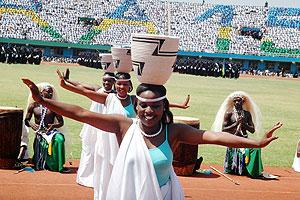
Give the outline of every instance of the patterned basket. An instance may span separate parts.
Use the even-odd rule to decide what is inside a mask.
[[[159,35],[143,34],[132,34],[131,44],[131,48],[133,68],[140,83],[145,83],[159,85],[165,84],[172,74],[173,68],[174,63],[176,59],[179,43],[179,38],[170,36]]]
[[[128,73],[132,71],[131,51],[130,48],[112,47],[111,49],[113,62],[117,72],[124,72]]]

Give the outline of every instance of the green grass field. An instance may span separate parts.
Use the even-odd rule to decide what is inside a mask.
[[[190,108],[186,110],[176,109],[172,110],[174,115],[181,115],[199,118],[202,129],[209,129],[214,120],[215,115],[220,105],[228,94],[236,90],[242,90],[250,94],[259,106],[263,115],[263,121],[264,129],[269,129],[276,121],[282,121],[285,126],[275,133],[280,138],[267,147],[263,149],[263,164],[270,166],[283,166],[290,167],[294,156],[297,141],[300,139],[300,130],[298,122],[300,114],[299,104],[300,100],[300,82],[293,80],[285,80],[245,78],[241,78],[237,80],[186,75],[174,73],[166,85],[168,92],[168,99],[172,102],[182,102],[189,93],[191,95]],[[0,64],[1,79],[0,80],[1,91],[0,96],[0,106],[17,106],[25,109],[29,90],[22,82],[21,77],[27,77],[36,83],[41,82],[48,82],[56,86],[61,101],[79,105],[85,108],[89,109],[90,103],[89,99],[67,91],[59,87],[56,73],[56,69],[60,69],[64,71],[67,67],[59,67],[47,65],[16,65]],[[73,153],[68,155],[69,158],[80,158],[81,144],[79,136],[82,124],[66,118],[65,122],[69,136],[69,150]],[[83,67],[70,67],[70,78],[79,81],[94,84],[99,84],[104,71]],[[204,158],[205,164],[218,164],[222,165],[226,148],[212,145],[199,145],[199,152]],[[132,78],[135,89],[138,83],[132,72]],[[30,143],[33,143],[33,132],[31,132]],[[30,148],[32,155],[32,148]]]

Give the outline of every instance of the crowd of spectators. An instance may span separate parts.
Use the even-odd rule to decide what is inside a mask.
[[[92,52],[88,51],[86,52],[81,52],[78,57],[77,62],[79,65],[83,65],[84,66],[98,69],[102,69],[101,63],[100,60],[99,52]]]
[[[72,58],[60,56],[43,56],[42,61],[47,62],[62,63],[77,63],[78,58]]]
[[[218,77],[229,78],[239,78],[239,74],[241,69],[241,63],[233,62],[218,62],[210,60],[198,58],[199,57],[180,57],[182,58],[178,58],[174,66],[174,72],[179,72],[179,73],[195,75],[204,76]]]
[[[29,46],[25,46],[6,44],[0,44],[0,62],[4,63],[13,64],[34,64],[38,65],[41,63],[42,57],[42,50],[38,48],[34,48]]]
[[[147,1],[133,0],[92,0],[88,1],[78,0],[68,0],[64,1],[52,0],[35,1],[31,0],[20,1],[16,0],[3,0],[0,4],[0,37],[50,41],[57,41],[75,43],[84,43],[108,45],[123,45],[129,43],[131,32],[144,32],[169,34],[180,37],[180,49],[184,51],[209,52],[218,52],[226,51],[227,53],[261,55],[266,53],[260,49],[264,41],[271,41],[275,46],[263,49],[269,53],[299,57],[300,23],[298,19],[300,8],[270,8],[266,6],[217,5],[189,2],[171,2],[156,0]],[[101,24],[87,24],[78,22],[78,18],[92,18]],[[241,34],[241,30],[251,30],[251,34]]]
[[[300,77],[298,73],[293,73],[293,74],[288,71],[287,72],[283,66],[282,68],[281,68],[277,70],[271,70],[267,69],[263,70],[254,69],[252,68],[248,70],[240,71],[241,74],[244,74],[256,76],[262,76],[279,77],[296,78]]]
[[[274,67],[271,62],[265,69],[261,69],[258,67],[258,63],[254,61],[250,63],[249,69],[243,69],[242,62],[238,61],[226,60],[220,61],[204,58],[193,56],[192,57],[186,56],[179,56],[176,61],[173,67],[174,68],[173,72],[178,72],[178,73],[195,75],[202,76],[218,77],[229,78],[233,78],[237,79],[241,75],[262,76],[296,78],[300,77],[298,73],[291,73],[288,66],[283,66],[285,65]]]

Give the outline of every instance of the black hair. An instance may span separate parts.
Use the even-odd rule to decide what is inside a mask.
[[[108,75],[112,77],[113,78],[115,78],[115,74],[112,72],[106,72],[103,74],[103,78],[105,75]]]
[[[130,83],[129,90],[128,92],[130,93],[133,89],[133,86],[131,80],[130,81],[131,77],[129,73],[121,72],[117,72],[115,75],[115,76],[117,80],[124,79],[129,79],[129,85]]]
[[[143,92],[147,91],[151,91],[160,96],[162,96],[161,97],[166,95],[166,88],[162,85],[160,85],[148,84],[143,83],[139,85],[136,90],[136,95],[138,96]],[[164,112],[162,118],[162,122],[166,124],[174,123],[173,122],[173,115],[169,108],[169,102],[166,97],[163,101],[164,101]],[[135,107],[136,109],[136,104]]]
[[[111,78],[112,80],[113,78],[114,83],[112,89],[112,91],[110,92],[115,93],[115,74],[112,72],[106,72],[103,74],[103,78],[105,75],[109,75]]]

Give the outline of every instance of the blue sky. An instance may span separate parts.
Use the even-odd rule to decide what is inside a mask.
[[[216,4],[221,4],[232,5],[230,4],[239,5],[249,5],[260,6],[264,6],[265,2],[267,1],[269,4],[269,6],[276,7],[293,7],[300,8],[300,0],[205,0],[205,3]],[[203,0],[169,0],[172,1],[180,1],[193,2],[197,2],[202,3]]]

